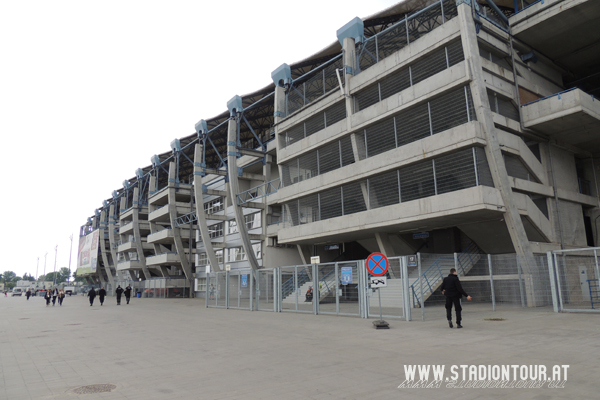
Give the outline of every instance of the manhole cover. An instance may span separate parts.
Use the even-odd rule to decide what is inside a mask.
[[[504,321],[507,319],[501,318],[487,318],[483,320],[490,321]]]
[[[110,384],[97,384],[95,385],[91,385],[79,387],[72,390],[73,393],[80,394],[90,394],[97,393],[110,392],[114,389],[116,389],[116,385]]]

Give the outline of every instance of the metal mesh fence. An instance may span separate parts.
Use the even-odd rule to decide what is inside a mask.
[[[374,318],[380,316],[380,303],[381,305],[381,315],[386,318],[404,318],[405,314],[404,310],[405,304],[405,290],[404,277],[401,265],[402,257],[396,257],[392,258],[388,258],[388,273],[386,279],[386,287],[375,289],[366,288],[367,294],[367,308],[368,316]]]
[[[206,303],[208,307],[226,307],[226,274],[223,270],[223,272],[218,272],[214,274],[210,274],[207,277],[207,285],[208,295]]]
[[[300,266],[280,267],[281,286],[280,284],[281,311],[290,312],[313,312],[313,298],[310,294],[310,289],[314,288],[314,283],[311,270],[312,266]]]
[[[575,311],[579,310],[600,312],[600,299],[599,282],[600,270],[598,256],[598,249],[582,250],[576,251],[554,252],[553,257],[556,285],[558,289],[557,294],[560,311]]]
[[[434,159],[423,161],[357,181],[309,195],[284,204],[283,211],[284,226],[288,227],[353,214],[367,210],[464,189],[484,184],[483,181],[492,179],[485,157],[477,157],[477,148],[468,148],[440,156]],[[485,171],[482,181],[478,181],[478,172]]]
[[[465,86],[441,95],[427,102],[402,111],[396,115],[369,126],[364,130],[353,134],[338,141],[333,142],[282,164],[283,184],[287,186],[339,168],[352,163],[356,156],[361,160],[368,157],[372,157],[382,153],[455,127],[475,119],[475,115],[469,87]],[[355,143],[356,155],[352,143],[353,139]]]
[[[423,36],[457,15],[457,12],[455,0],[441,0],[409,16],[374,36],[356,45],[357,63],[358,69],[357,73],[367,69],[376,63],[387,57]]]
[[[256,308],[260,311],[276,311],[275,306],[275,292],[274,269],[269,269],[267,270],[258,270],[256,273]]]
[[[240,309],[245,309],[252,310],[251,295],[251,290],[252,270],[235,270],[229,272],[228,299],[229,308]]]

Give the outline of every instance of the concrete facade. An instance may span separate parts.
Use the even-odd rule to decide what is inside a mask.
[[[418,253],[460,252],[473,242],[482,254],[516,253],[525,259],[550,250],[585,247],[597,244],[598,191],[600,138],[600,104],[594,96],[600,87],[588,68],[599,60],[593,39],[576,40],[580,23],[587,27],[600,23],[600,3],[592,0],[540,1],[524,10],[510,10],[511,2],[497,2],[504,15],[498,15],[485,1],[433,0],[403,2],[366,20],[350,21],[365,30],[363,36],[348,35],[310,58],[273,71],[273,84],[248,95],[232,97],[223,114],[196,124],[196,134],[172,141],[172,152],[152,157],[152,163],[123,184],[81,229],[82,236],[101,228],[101,265],[91,279],[112,284],[120,272],[126,279],[186,278],[198,297],[206,293],[206,273],[231,269],[261,269],[309,263],[311,256],[319,255],[322,262],[358,259],[375,250],[390,256]],[[560,49],[551,50],[554,27],[570,40],[560,40]]]

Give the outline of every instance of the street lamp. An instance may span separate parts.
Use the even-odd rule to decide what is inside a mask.
[[[72,249],[73,239],[73,235],[72,233],[70,237],[71,243],[70,247],[69,260],[69,270],[68,283],[70,283],[71,271],[71,263]]]
[[[57,255],[57,251],[58,245],[56,245],[55,250],[55,256],[54,273],[53,286],[57,285],[56,284],[56,269]]]

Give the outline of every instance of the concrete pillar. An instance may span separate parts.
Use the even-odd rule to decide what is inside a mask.
[[[533,260],[533,253],[514,199],[504,161],[494,125],[493,119],[487,95],[485,81],[483,75],[477,40],[477,35],[470,5],[464,3],[458,6],[458,16],[461,26],[461,36],[463,49],[472,80],[470,85],[474,106],[478,121],[481,123],[487,143],[485,147],[486,155],[495,187],[500,191],[505,206],[504,217],[515,251],[520,258],[527,261],[522,263],[524,270],[529,273]]]
[[[256,272],[260,267],[253,251],[249,237],[247,228],[245,224],[242,208],[237,205],[237,200],[236,195],[240,192],[239,188],[237,158],[237,116],[228,121],[227,163],[228,175],[229,180],[228,185],[230,191],[231,199],[238,230],[244,250],[247,255],[250,266]]]
[[[117,254],[117,243],[115,230],[117,229],[116,206],[115,202],[113,201],[109,208],[109,217],[108,230],[109,236],[110,250],[112,258],[115,268],[115,272],[116,274],[118,261]]]

